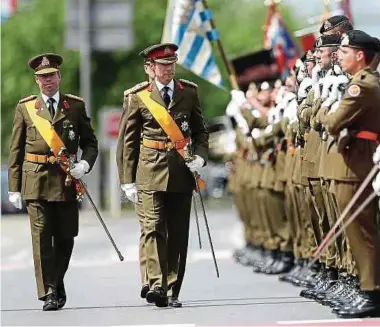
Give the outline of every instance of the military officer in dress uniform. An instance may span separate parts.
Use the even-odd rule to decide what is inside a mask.
[[[80,160],[70,172],[71,176],[78,180],[91,170],[96,160],[98,153],[98,143],[89,118],[86,113],[85,106],[83,99],[69,94],[62,94],[59,89],[61,78],[59,68],[62,63],[62,57],[56,54],[48,53],[34,57],[29,62],[29,66],[35,71],[35,80],[40,90],[40,94],[30,96],[19,101],[15,111],[9,158],[9,200],[16,208],[21,208],[22,200],[26,201],[31,227],[33,254],[38,294],[38,298],[44,302],[43,310],[48,311],[60,309],[65,305],[66,299],[64,284],[64,277],[69,265],[74,243],[74,237],[78,235],[78,207],[75,184],[57,162],[57,158],[53,153],[56,149],[54,144],[45,143],[46,130],[51,133],[51,126],[56,134],[55,140],[60,138],[71,156],[75,157],[79,146],[83,152]]]
[[[160,307],[170,306],[177,307],[183,306],[178,298],[183,279],[187,253],[190,214],[192,193],[195,188],[194,173],[207,163],[208,151],[208,134],[204,121],[197,92],[197,85],[188,81],[174,79],[175,75],[176,52],[178,48],[175,44],[167,43],[154,45],[143,50],[140,54],[151,61],[150,67],[155,75],[154,81],[148,85],[137,87],[130,93],[128,103],[124,103],[126,114],[124,118],[126,122],[123,153],[124,163],[122,187],[128,199],[136,204],[140,200],[144,213],[145,249],[149,290],[146,295],[146,300]],[[187,145],[191,149],[194,155],[188,163],[184,159],[184,149]]]

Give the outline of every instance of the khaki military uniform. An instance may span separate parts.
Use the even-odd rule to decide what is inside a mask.
[[[380,118],[378,107],[380,100],[380,89],[379,80],[370,69],[363,69],[354,75],[338,108],[335,112],[329,113],[326,108],[319,116],[320,122],[326,126],[328,132],[333,136],[337,136],[345,127],[352,133],[360,131],[367,131],[379,134],[380,128],[378,122]],[[380,272],[378,263],[380,259],[380,239],[375,221],[376,213],[376,202],[372,201],[358,216],[355,220],[345,231],[360,275],[361,289],[370,291],[380,288]],[[345,208],[373,166],[372,155],[376,149],[377,143],[373,141],[359,138],[353,138],[347,149],[340,153],[341,164],[335,167],[334,175],[335,179],[334,184],[335,203],[341,213]],[[367,187],[357,201],[348,215],[352,214],[357,208],[372,192],[371,185]]]
[[[52,156],[50,149],[33,123],[26,108],[26,104],[31,101],[35,101],[35,107],[39,116],[49,121],[62,140],[70,154],[76,155],[79,147],[83,150],[81,159],[87,161],[91,170],[98,155],[98,144],[90,120],[85,111],[85,105],[82,99],[71,95],[60,93],[60,100],[54,118],[52,118],[41,95],[28,97],[20,101],[15,111],[9,157],[9,192],[21,192],[23,198],[26,202],[30,219],[32,238],[33,254],[39,299],[43,300],[50,290],[63,283],[63,279],[69,264],[74,242],[73,238],[78,235],[78,207],[74,183],[70,186],[65,186],[66,175],[58,164],[42,163],[37,160],[26,159],[26,154],[43,156]]]
[[[129,95],[128,103],[124,103],[126,113],[125,117],[126,125],[124,137],[123,162],[123,183],[136,183],[145,216],[144,228],[145,232],[145,248],[147,260],[147,274],[150,288],[160,287],[177,297],[180,290],[184,273],[184,268],[179,275],[179,261],[187,256],[189,225],[192,192],[195,186],[194,178],[179,153],[174,148],[158,149],[142,145],[141,139],[162,142],[169,142],[168,137],[137,94],[137,90]],[[198,98],[196,84],[181,80],[175,82],[175,88],[171,103],[167,109],[177,125],[181,128],[185,138],[192,137],[193,153],[200,156],[207,162],[208,148],[208,136]],[[154,81],[148,88],[151,93],[151,99],[166,107]]]

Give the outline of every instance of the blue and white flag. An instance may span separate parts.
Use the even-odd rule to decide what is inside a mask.
[[[218,32],[211,27],[210,20],[212,17],[211,11],[204,8],[201,0],[168,0],[168,4],[164,28],[161,42],[164,43],[168,42],[177,44],[179,48],[178,51],[178,63],[209,82],[218,86],[222,86],[222,78],[214,57],[211,42],[219,38]]]

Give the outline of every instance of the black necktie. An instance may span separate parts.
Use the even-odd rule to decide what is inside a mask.
[[[55,99],[53,98],[49,98],[47,102],[49,103],[48,109],[50,114],[52,118],[54,118],[55,112],[54,105]]]
[[[170,97],[168,93],[169,89],[169,87],[165,86],[163,89],[164,93],[163,95],[163,99],[165,103],[166,107],[168,107],[171,101]]]

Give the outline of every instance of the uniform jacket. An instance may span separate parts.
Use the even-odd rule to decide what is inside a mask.
[[[134,89],[125,99],[123,107],[125,112],[121,126],[125,126],[123,141],[124,145],[123,152],[123,177],[119,178],[122,183],[136,183],[138,190],[181,192],[191,192],[194,188],[194,179],[192,174],[185,164],[184,160],[175,149],[169,151],[149,148],[142,145],[142,138],[160,141],[171,141],[136,93],[146,87],[151,93],[151,99],[166,107],[155,83],[155,81],[147,86],[142,86]],[[183,80],[175,81],[175,87],[171,103],[168,108],[170,114],[180,128],[185,138],[191,137],[193,154],[202,157],[206,163],[208,156],[208,135],[198,97],[196,84]]]
[[[346,128],[351,131],[367,131],[380,134],[380,111],[379,107],[380,99],[380,81],[371,69],[363,69],[354,75],[343,98],[340,103],[338,109],[332,113],[328,113],[327,109],[319,113],[320,122],[326,126],[328,133],[333,136],[337,137],[342,130]],[[352,181],[363,181],[373,166],[372,156],[377,146],[376,142],[368,140],[358,139],[353,139],[348,149],[343,153],[336,153],[340,160],[335,160],[337,165],[334,169],[334,179]],[[328,142],[327,147],[328,154],[336,148],[335,145]]]
[[[9,192],[21,192],[24,200],[66,201],[75,199],[75,190],[74,185],[68,187],[63,184],[67,176],[57,164],[42,164],[26,161],[24,157],[26,152],[41,155],[52,155],[48,146],[32,122],[25,105],[29,101],[36,100],[36,109],[39,116],[50,121],[55,130],[71,154],[76,154],[79,146],[83,152],[81,158],[87,161],[91,170],[96,160],[98,153],[98,142],[91,124],[90,119],[86,114],[84,101],[80,98],[75,96],[60,93],[60,100],[53,120],[41,96],[33,96],[20,100],[15,110],[9,157]]]

